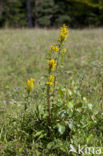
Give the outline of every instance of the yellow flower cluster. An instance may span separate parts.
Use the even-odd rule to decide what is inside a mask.
[[[54,71],[55,69],[56,64],[54,59],[52,59],[48,61],[48,63],[50,70]]]
[[[56,78],[52,75],[51,74],[48,78],[48,80],[47,84],[49,85],[53,85],[54,83],[54,79]]]
[[[69,30],[68,29],[66,25],[63,25],[63,27],[61,27],[60,34],[58,40],[58,42],[62,42],[66,40],[68,37]]]
[[[49,51],[54,52],[59,52],[59,47],[56,45],[51,45]]]
[[[62,54],[63,54],[67,52],[68,51],[64,48],[63,50],[62,48],[62,52],[61,50]]]
[[[27,80],[27,91],[29,91],[29,92],[33,89],[34,85],[34,83],[35,79],[33,78],[29,78],[31,79]]]
[[[52,71],[55,71],[55,67],[57,66],[58,62],[59,55],[62,54],[66,53],[66,49],[64,47],[64,42],[68,37],[69,31],[66,25],[63,25],[60,30],[60,35],[59,35],[57,44],[51,45],[49,49],[48,55],[50,60],[48,62],[48,67],[49,65],[48,71],[49,77],[48,78],[48,82],[47,80],[46,84],[51,85],[53,85],[55,82],[55,77],[52,75],[51,74]],[[56,60],[56,61],[53,59],[54,57]],[[59,53],[54,53],[57,52]],[[57,61],[57,65],[56,63]]]
[[[10,88],[9,85],[5,85],[7,86],[4,88],[9,89]]]

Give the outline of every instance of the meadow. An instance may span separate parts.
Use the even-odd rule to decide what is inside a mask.
[[[0,63],[1,70],[0,71],[0,93],[1,91],[0,97],[0,101],[1,108],[5,108],[7,112],[8,110],[3,103],[5,99],[5,89],[6,85],[9,85],[10,89],[13,90],[16,88],[23,91],[25,87],[26,80],[30,77],[34,77],[36,80],[36,87],[39,82],[46,72],[46,62],[47,64],[46,58],[48,51],[50,45],[57,39],[58,31],[54,30],[45,30],[39,29],[35,30],[16,30],[0,30],[0,56],[1,60]],[[102,55],[103,49],[103,37],[102,33],[103,29],[92,29],[88,30],[70,30],[69,38],[66,43],[67,53],[65,57],[64,66],[64,71],[60,76],[61,81],[67,84],[72,77],[75,82],[79,84],[82,91],[83,96],[85,96],[99,109],[98,105],[100,104],[101,92],[99,92],[102,85],[103,65],[103,53]]]
[[[39,29],[30,29],[32,30],[24,29],[14,29],[16,30],[10,29],[0,30],[0,121],[3,122],[8,119],[8,114],[13,117],[17,117],[19,113],[23,111],[24,107],[25,99],[25,93],[26,81],[31,77],[35,78],[34,89],[31,95],[32,99],[30,99],[31,103],[29,107],[29,111],[35,110],[35,106],[39,105],[42,112],[43,105],[46,101],[44,98],[46,97],[45,90],[43,93],[43,88],[45,80],[45,76],[47,73],[47,54],[49,50],[50,45],[56,42],[57,38],[59,34],[59,30]],[[80,97],[84,102],[92,111],[91,119],[92,117],[92,121],[99,112],[100,115],[97,123],[100,123],[101,119],[103,101],[103,31],[102,27],[97,29],[70,30],[69,31],[69,37],[65,44],[65,48],[68,50],[64,56],[64,63],[60,63],[60,70],[58,73],[58,81],[60,88],[66,88],[70,94],[73,94],[72,100],[71,99],[67,100],[70,101],[69,105],[69,109],[73,108],[72,104],[79,103],[79,107],[83,107],[81,106]],[[40,155],[41,148],[35,152],[37,154],[27,152],[28,154],[21,154],[26,150],[22,151],[17,150],[16,153],[11,149],[11,145],[9,145],[8,149],[2,147],[8,142],[8,140],[5,144],[2,138],[2,131],[1,129],[0,142],[0,148],[3,149],[1,156],[6,156],[5,151],[10,155],[26,156],[27,155]],[[85,135],[83,140],[81,144],[85,143],[85,138],[88,138],[87,142],[90,146],[96,139],[98,141],[94,143],[94,146],[103,146],[103,138],[100,142],[100,136],[102,136],[102,127],[98,133],[93,131],[95,134],[92,135],[92,130],[89,136]],[[51,145],[48,149],[49,149],[49,153],[45,150],[43,155],[56,155],[56,149],[52,149]],[[61,149],[62,153],[59,149],[57,155],[63,156],[68,154]],[[90,129],[88,128],[87,132],[97,127],[92,125]],[[77,133],[74,136],[76,139],[79,137],[78,143],[81,140]],[[64,92],[60,90],[60,95],[62,98]],[[76,133],[74,129],[77,129],[73,127],[74,131],[70,134],[72,135]],[[72,137],[71,142],[72,143],[76,144]],[[84,136],[84,130],[82,125],[82,131]],[[87,115],[85,119],[89,117]],[[95,138],[92,136],[97,136]]]

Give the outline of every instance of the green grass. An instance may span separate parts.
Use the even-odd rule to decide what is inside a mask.
[[[14,87],[18,87],[18,93],[19,101],[22,101],[22,95],[25,89],[25,84],[27,79],[31,77],[35,77],[36,81],[35,87],[38,88],[38,85],[41,80],[46,72],[46,67],[47,61],[46,59],[49,46],[55,42],[57,38],[59,31],[55,30],[37,29],[30,30],[24,29],[21,30],[18,29],[14,30],[0,30],[0,105],[1,109],[5,108],[7,112],[8,110],[7,102],[5,103],[8,99],[5,87],[6,85],[10,85],[10,89],[13,93],[15,90]],[[90,102],[94,104],[98,109],[100,106],[100,99],[102,94],[103,72],[103,35],[103,29],[102,28],[98,29],[76,30],[70,30],[69,38],[66,43],[67,53],[64,59],[65,59],[64,67],[60,76],[61,81],[65,84],[68,84],[68,88],[70,87],[71,79],[72,79],[80,86],[79,88],[83,96],[87,97]],[[13,97],[15,97],[15,93],[14,93]],[[13,100],[11,103],[14,104]],[[11,107],[9,104],[9,108]]]
[[[71,142],[76,148],[78,144],[98,147],[102,147],[103,143],[103,118],[102,114],[103,88],[103,43],[103,28],[100,29],[70,30],[70,35],[65,45],[67,52],[64,56],[64,61],[60,60],[59,63],[59,70],[56,71],[56,79],[55,96],[54,96],[52,88],[47,92],[47,86],[45,85],[47,73],[47,66],[48,62],[47,55],[49,48],[49,46],[56,42],[59,31],[55,30],[38,29],[30,30],[25,29],[9,30],[0,30],[0,68],[1,66],[0,75],[0,154],[5,156],[26,155],[30,156],[35,155],[47,155],[49,156],[68,155],[69,149]],[[26,81],[31,77],[36,79],[33,91],[27,97]],[[24,111],[24,105],[27,104],[28,109]],[[48,97],[50,101],[50,107],[47,101]],[[5,88],[9,84],[9,89]]]

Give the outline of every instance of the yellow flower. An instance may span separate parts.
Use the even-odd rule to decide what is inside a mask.
[[[61,27],[60,34],[58,40],[58,42],[62,42],[66,40],[68,37],[69,30],[68,29],[66,25],[64,25]]]
[[[48,64],[51,70],[54,71],[55,69],[56,64],[54,59],[52,59],[48,61]]]
[[[29,78],[31,79],[27,80],[27,91],[29,91],[29,92],[33,89],[34,85],[34,83],[35,79],[33,78]]]
[[[4,88],[9,89],[10,88],[9,85],[5,85],[7,86]]]
[[[52,75],[51,74],[48,78],[48,82],[45,84],[52,85],[54,84],[54,79],[56,78]]]
[[[59,52],[59,47],[56,45],[51,45],[49,51],[52,52]]]
[[[63,54],[66,53],[67,50],[65,49],[66,48],[62,49],[62,52]]]

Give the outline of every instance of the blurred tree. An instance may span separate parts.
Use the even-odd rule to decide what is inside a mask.
[[[68,5],[72,4],[71,7],[72,8],[70,12],[70,13],[72,16],[73,21],[71,21],[70,25],[73,26],[73,22],[77,27],[83,26],[85,26],[83,27],[92,25],[96,26],[103,25],[103,0],[66,0],[68,3]]]
[[[54,9],[53,11],[54,7],[54,0],[39,0],[38,3],[38,7],[36,9],[38,16],[38,17],[37,21],[39,26],[51,26],[52,24],[53,13]]]
[[[2,4],[2,0],[0,2],[0,18],[2,15],[3,5]]]
[[[1,16],[0,20],[3,26],[9,27],[10,26],[15,27],[26,26],[26,12],[25,5],[24,1],[26,0],[3,0],[2,3],[3,8],[2,13],[2,18]]]
[[[63,0],[55,0],[55,10],[54,14],[55,20],[55,25],[59,25],[57,26],[64,24],[62,23],[69,24],[71,22],[70,9],[71,6],[70,5],[66,0],[62,1]]]
[[[32,22],[31,9],[31,1],[30,0],[26,0],[26,4],[27,14],[27,24],[29,28],[32,28],[33,27]]]
[[[0,26],[2,26],[2,15],[3,7],[2,0],[0,2]]]
[[[43,27],[59,26],[63,24],[64,23],[72,27],[76,28],[76,27],[95,26],[99,26],[103,25],[103,0],[0,0],[0,27],[6,26],[9,27],[25,27],[27,26],[31,28],[33,25]]]
[[[38,0],[34,0],[34,23],[35,27],[38,27],[38,21],[37,23],[38,16],[37,12],[38,4]]]

